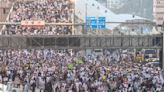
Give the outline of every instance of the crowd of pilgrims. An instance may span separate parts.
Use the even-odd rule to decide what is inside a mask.
[[[80,51],[72,54],[68,51],[60,53],[55,50],[49,49],[43,49],[37,50],[31,49],[15,50],[9,49],[11,50],[0,50],[0,82],[4,84],[8,82],[13,82],[18,88],[23,85],[23,92],[37,92],[36,89],[37,89],[41,92],[164,92],[163,88],[164,80],[164,72],[160,68],[150,64],[143,64],[135,62],[133,56],[116,51],[111,52],[105,51],[102,55],[98,55],[94,53],[86,55],[83,55]]]
[[[41,1],[37,0],[33,0],[35,1],[31,1],[17,2],[14,4],[13,9],[11,13],[9,18],[9,22],[20,22],[23,20],[39,20],[44,21],[47,23],[72,23],[73,13],[73,5],[71,1],[72,0],[43,0]],[[56,26],[50,25],[52,26],[38,27],[27,27],[16,25],[8,25],[7,24],[6,29],[3,33],[4,34],[12,34],[27,35],[31,35],[44,34],[53,35],[68,34],[72,34],[71,31],[71,26]]]

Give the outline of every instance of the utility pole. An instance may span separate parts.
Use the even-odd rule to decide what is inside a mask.
[[[159,25],[157,25],[158,30],[161,34],[162,41],[161,42],[161,47],[162,47],[159,54],[161,55],[159,55],[160,57],[160,61],[159,59],[160,63],[160,66],[163,70],[164,68],[164,22],[163,20],[163,24]]]
[[[161,54],[162,58],[161,56],[162,62],[162,69],[164,69],[164,21],[161,27],[161,29],[162,33],[161,31],[162,35],[162,56]]]
[[[86,27],[86,35],[88,31],[88,29],[87,24],[88,26],[87,19],[87,15],[88,17],[87,10],[87,6],[88,4],[86,2],[85,7],[85,12],[86,24],[87,22]]]

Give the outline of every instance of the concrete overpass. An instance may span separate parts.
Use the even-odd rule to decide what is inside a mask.
[[[87,49],[91,48],[92,49],[100,49],[119,48],[159,48],[157,49],[162,48],[162,35],[158,34],[160,35],[138,35],[134,36],[128,35],[90,35],[61,35],[57,36],[51,35],[35,35],[27,36],[19,35],[21,36],[15,35],[1,35],[0,38],[0,48],[5,49],[11,48],[15,49],[32,48],[45,48],[64,49]]]

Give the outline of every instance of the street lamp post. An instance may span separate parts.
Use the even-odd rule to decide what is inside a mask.
[[[164,21],[162,25],[157,25],[157,30],[161,33],[162,37],[162,41],[161,44],[162,42],[161,46],[162,44],[161,53],[159,53],[163,55],[160,55],[161,68],[164,69]]]
[[[72,24],[73,22],[72,29],[72,35],[75,35],[75,6],[76,0],[71,0],[71,1],[73,4],[73,13]],[[73,55],[73,51],[74,50],[70,49],[71,57]]]
[[[87,3],[85,3],[85,17],[86,19],[88,15],[87,12]],[[87,25],[89,26],[88,22],[87,24],[87,19],[86,20],[86,35],[88,31],[88,29]]]
[[[162,69],[164,69],[164,21],[162,27],[161,25],[161,30],[162,32],[161,31],[162,35]]]
[[[85,11],[85,15],[87,18],[87,6],[88,4],[86,2],[85,9],[86,9]]]
[[[164,33],[162,33],[162,66],[161,66],[163,70],[164,68]]]

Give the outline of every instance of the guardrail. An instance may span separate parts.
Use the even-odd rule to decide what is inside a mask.
[[[97,49],[102,48],[100,49],[118,48],[161,48],[162,44],[162,35],[148,35],[132,36],[126,35],[122,36],[116,35],[118,36],[114,36],[106,35],[107,36],[101,35],[69,35],[61,35],[57,36],[51,35],[39,35],[21,36],[13,36],[10,35],[6,36],[0,36],[0,48],[5,49],[13,48],[17,49],[30,48],[44,48],[63,49],[87,49],[91,48],[93,49]]]

